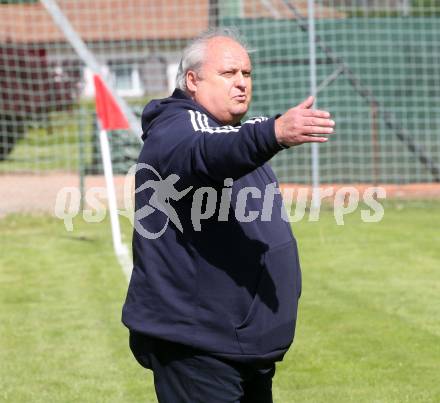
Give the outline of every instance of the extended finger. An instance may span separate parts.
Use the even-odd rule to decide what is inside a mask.
[[[314,102],[314,98],[313,96],[309,96],[309,97],[299,104],[298,107],[302,109],[307,109],[312,107]]]
[[[320,143],[327,142],[329,139],[326,137],[317,136],[309,135],[304,135],[303,137],[302,135],[301,142],[304,143],[316,143],[316,142]]]
[[[304,118],[303,123],[307,126],[316,126],[333,127],[335,126],[335,122],[334,121],[330,119],[322,118],[311,117],[309,118]]]
[[[310,135],[323,134],[328,135],[333,133],[334,131],[335,130],[331,127],[315,126],[304,126],[303,133],[305,135]]]
[[[320,110],[316,110],[308,109],[302,111],[302,116],[307,117],[327,118],[328,118],[331,116],[329,112],[328,111]]]

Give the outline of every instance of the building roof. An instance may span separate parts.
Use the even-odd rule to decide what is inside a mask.
[[[260,1],[244,0],[244,13],[246,18],[259,18],[292,19],[296,17],[284,0],[258,0]],[[346,14],[336,9],[336,8],[315,4],[315,19],[336,19],[345,18]],[[307,17],[308,15],[308,0],[289,0],[287,3],[292,4],[300,16]]]
[[[60,7],[82,38],[87,41],[109,41],[187,39],[194,37],[209,26],[209,0],[57,0]],[[0,4],[0,40],[4,41],[8,39],[16,42],[37,43],[56,42],[65,41],[64,37],[40,2],[32,4]],[[249,0],[243,0],[243,17],[248,18],[294,18],[292,12],[287,8],[282,0],[263,1]],[[341,18],[345,16],[329,7],[316,6],[316,12],[317,18]],[[307,0],[302,0],[293,2],[302,14],[307,15]]]
[[[87,41],[131,40],[154,39],[183,39],[193,37],[208,27],[208,2],[204,0],[181,0],[177,1],[147,0],[76,0],[74,1],[58,1],[60,7],[82,38]],[[62,34],[40,2],[34,4],[0,5],[0,40],[9,39],[20,42],[56,42],[65,40]]]

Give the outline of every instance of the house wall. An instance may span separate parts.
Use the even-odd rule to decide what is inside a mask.
[[[104,66],[104,71],[112,81],[119,95],[126,97],[133,97],[156,96],[169,93],[174,87],[174,80],[181,53],[180,46],[170,49],[169,43],[161,47],[157,42],[154,44],[137,42],[133,44],[127,43],[120,44],[113,42],[102,42],[88,45],[99,62]],[[92,71],[79,60],[76,54],[68,44],[51,44],[47,46],[49,61],[59,69],[70,70],[80,70],[80,75],[81,96],[86,98],[94,96],[93,76]]]

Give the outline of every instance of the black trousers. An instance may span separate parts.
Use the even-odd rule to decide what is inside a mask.
[[[275,372],[275,363],[259,365],[240,363],[212,356],[200,351],[181,345],[147,337],[131,332],[130,337],[130,347],[137,361],[143,366],[153,371],[156,394],[159,403],[272,403],[272,378]]]

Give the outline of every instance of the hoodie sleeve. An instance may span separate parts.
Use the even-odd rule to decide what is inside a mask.
[[[168,175],[174,173],[179,175],[182,180],[188,180],[193,183],[208,184],[222,183],[225,178],[237,179],[262,165],[283,148],[276,140],[274,128],[275,118],[255,118],[244,122],[242,126],[227,126],[213,127],[209,126],[207,116],[197,111],[187,109],[186,113],[180,113],[159,122],[152,128],[144,147],[154,150],[155,158],[163,174]]]

